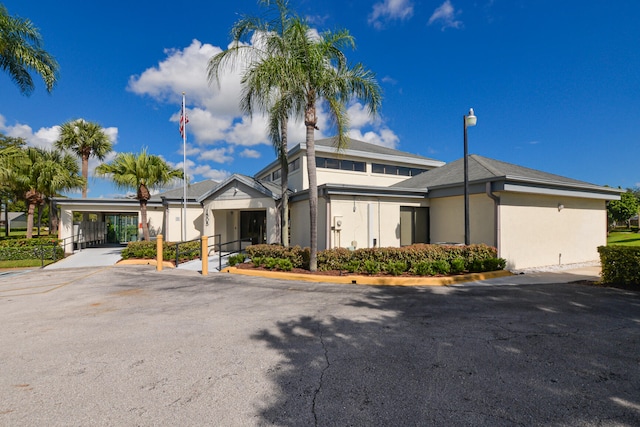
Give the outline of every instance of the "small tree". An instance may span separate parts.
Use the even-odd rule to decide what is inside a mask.
[[[112,143],[99,124],[80,119],[67,122],[62,125],[60,131],[60,137],[55,143],[56,148],[63,150],[69,150],[79,157],[80,157],[82,166],[82,175],[85,181],[82,191],[82,198],[87,198],[88,168],[89,157],[95,157],[101,161],[104,161],[105,157],[112,149]]]
[[[629,220],[638,213],[639,204],[637,199],[633,192],[628,190],[627,192],[621,194],[621,200],[612,201],[607,205],[609,220],[615,224],[619,222],[623,222],[629,226]]]
[[[147,220],[147,203],[151,196],[150,189],[160,187],[165,185],[174,179],[183,178],[183,171],[178,169],[172,169],[163,159],[158,156],[148,154],[145,148],[140,154],[126,153],[119,153],[113,161],[109,163],[103,163],[96,168],[96,174],[104,176],[109,176],[116,185],[118,187],[125,190],[130,189],[136,191],[136,197],[140,203],[141,219],[144,239],[148,241],[150,237]]]

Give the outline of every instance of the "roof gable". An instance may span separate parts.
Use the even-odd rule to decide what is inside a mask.
[[[468,166],[469,182],[508,181],[520,183],[553,187],[567,187],[585,190],[592,190],[616,193],[617,190],[554,174],[476,155],[470,155],[468,159]],[[446,187],[461,186],[464,182],[464,159],[462,158],[446,165],[423,173],[392,186],[398,188],[422,188],[431,190]]]
[[[273,198],[275,200],[280,199],[280,192],[279,185],[273,183],[260,180],[241,174],[235,174],[218,184],[197,198],[197,202],[202,202],[205,200],[215,197],[223,192],[235,183],[248,188],[264,196]],[[251,192],[247,192],[247,196],[252,196]]]

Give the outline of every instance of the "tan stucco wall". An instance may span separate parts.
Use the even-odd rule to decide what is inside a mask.
[[[155,227],[159,220],[164,220],[167,226],[164,235],[165,241],[174,242],[181,241],[182,235],[182,222],[183,210],[182,205],[168,205],[166,216],[159,217],[155,214],[152,218],[151,225]],[[188,206],[186,214],[186,234],[185,241],[197,239],[201,237],[203,230],[203,211],[201,207],[196,207]]]
[[[459,196],[430,199],[430,207],[431,243],[441,242],[458,243],[464,243],[464,196]],[[470,244],[484,243],[492,246],[496,245],[495,236],[494,201],[485,194],[472,194],[469,198],[469,214]]]
[[[298,245],[302,247],[307,247],[310,245],[309,230],[310,219],[309,218],[309,207],[308,200],[304,200],[294,203],[290,203],[290,237],[291,245],[294,246]]]
[[[515,269],[595,261],[599,259],[597,247],[606,244],[606,208],[605,201],[601,200],[521,194],[517,193],[505,193],[501,195],[500,218],[500,256],[508,260],[508,268]],[[561,210],[557,209],[559,204],[565,207]]]
[[[363,197],[344,197],[332,195],[329,221],[330,231],[330,247],[345,247],[368,248],[374,247],[374,238],[378,247],[396,247],[400,245],[400,206],[419,207],[428,207],[428,200],[417,200],[393,198]],[[342,230],[335,230],[336,217],[342,217]]]

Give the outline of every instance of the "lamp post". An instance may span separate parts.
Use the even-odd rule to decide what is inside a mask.
[[[467,132],[467,128],[471,126],[475,126],[477,122],[477,118],[474,114],[473,108],[470,108],[469,113],[463,116],[464,140],[464,223],[465,245],[470,245],[469,216],[469,190],[468,167],[468,151]]]

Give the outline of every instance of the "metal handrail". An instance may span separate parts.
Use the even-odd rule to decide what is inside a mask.
[[[244,248],[242,248],[242,242],[247,242],[252,243],[252,239],[250,238],[245,238],[222,243],[220,243],[219,264],[218,272],[222,270],[222,247],[228,245],[239,243],[239,249],[237,250],[233,250],[228,252],[227,255],[228,256],[238,253],[244,252]]]
[[[178,242],[176,244],[176,255],[175,264],[178,268],[180,255],[195,253],[196,249],[191,249],[186,251],[180,252],[179,249],[180,245],[202,240],[199,237],[198,239],[188,240],[190,241]],[[199,258],[202,259],[202,250],[201,245],[199,245],[197,250],[199,254]]]
[[[38,248],[41,261],[41,268],[44,268],[44,264],[45,256],[44,256],[46,247],[51,246],[52,257],[51,258],[53,262],[57,261],[56,247],[61,243],[58,241],[63,239],[56,239],[50,243],[44,244],[38,244],[34,250],[34,255],[38,256]]]

